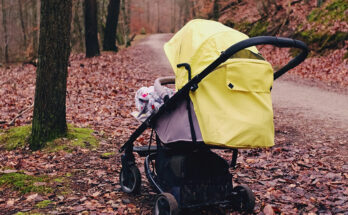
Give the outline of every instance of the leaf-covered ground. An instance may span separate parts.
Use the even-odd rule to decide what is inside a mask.
[[[96,150],[77,148],[70,153],[64,151],[47,153],[41,152],[29,152],[28,150],[0,151],[0,177],[6,174],[19,174],[45,178],[31,182],[36,187],[44,186],[50,188],[42,192],[24,192],[12,189],[10,184],[0,185],[0,214],[6,214],[38,212],[46,214],[151,214],[155,196],[143,174],[142,194],[135,196],[126,195],[119,190],[118,177],[120,169],[120,159],[119,148],[139,124],[129,115],[134,108],[133,96],[136,90],[142,86],[151,86],[156,77],[163,73],[163,68],[155,67],[158,56],[144,45],[137,45],[116,53],[102,53],[102,56],[86,60],[82,54],[72,55],[69,69],[67,103],[67,116],[68,122],[81,127],[90,127],[96,130],[95,134],[101,142]],[[345,214],[348,210],[348,170],[347,157],[348,135],[345,129],[331,121],[308,119],[293,110],[276,108],[275,113],[276,146],[270,149],[256,150],[241,150],[237,167],[233,172],[235,184],[246,184],[252,188],[256,196],[255,214],[268,214],[272,211],[285,214]],[[9,122],[21,111],[32,104],[34,95],[35,69],[32,65],[12,65],[7,68],[0,68],[1,85],[0,94],[0,121]],[[347,86],[348,81],[344,75],[332,78],[327,76],[326,68],[335,69],[338,63],[341,72],[347,72],[347,61],[335,60],[330,57],[310,58],[301,68],[292,73],[296,76],[305,70],[319,77],[328,78],[338,85]],[[276,65],[283,63],[286,53],[279,53],[266,47],[261,50],[266,57],[278,56]],[[14,121],[16,126],[30,123],[32,115],[30,110]],[[138,139],[137,144],[144,145],[148,143],[148,133]],[[102,159],[101,155],[106,152],[117,152],[110,159]],[[219,152],[225,159],[231,159],[231,154],[228,150]],[[142,158],[137,158],[139,168],[143,171]],[[9,128],[5,123],[1,123],[4,129]]]

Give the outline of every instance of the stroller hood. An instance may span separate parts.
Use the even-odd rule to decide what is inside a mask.
[[[251,47],[237,53],[220,66],[200,82],[197,90],[189,94],[198,123],[204,144],[229,148],[246,148],[269,147],[274,145],[274,137],[273,114],[270,91],[273,83],[273,70],[271,65],[260,56],[256,47]],[[224,51],[232,45],[248,38],[246,35],[215,21],[201,20],[192,20],[187,24],[178,32],[173,37],[164,47],[167,56],[175,73],[176,77],[175,84],[177,89],[181,89],[188,81],[188,72],[182,67],[177,69],[177,64],[184,63],[190,64],[192,71],[192,77],[200,73],[210,64],[219,57],[222,51]]]
[[[176,77],[175,85],[178,90],[188,82],[188,74],[184,67],[177,68],[177,65],[181,63],[186,63],[190,64],[192,71],[192,78],[199,73],[220,56],[221,52],[225,50],[232,45],[241,41],[249,38],[248,36],[238,31],[224,25],[218,22],[200,19],[196,19],[187,23],[182,29],[177,32],[169,42],[164,45],[165,53],[175,73]],[[251,47],[247,49],[256,54],[260,53],[255,47]],[[244,52],[245,57],[247,57],[248,53]]]

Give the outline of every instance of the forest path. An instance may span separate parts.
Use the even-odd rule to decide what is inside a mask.
[[[275,81],[272,91],[273,108],[285,108],[294,114],[310,119],[320,119],[326,122],[331,122],[340,127],[348,129],[348,96],[346,95],[328,91],[314,86],[309,86],[297,83],[280,79],[280,80]],[[169,75],[173,75],[171,68],[163,50],[163,45],[171,38],[172,34],[154,34],[149,36],[139,43],[140,46],[145,46],[150,49],[153,55],[154,61],[153,65],[162,68],[159,70],[162,76]]]

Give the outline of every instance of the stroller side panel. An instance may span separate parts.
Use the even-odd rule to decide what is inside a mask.
[[[188,141],[186,142],[192,141],[192,137],[190,129],[190,124],[188,118],[187,99],[182,99],[184,100],[178,101],[175,105],[176,107],[169,109],[166,113],[161,115],[157,121],[154,127],[157,134],[160,139],[163,143],[170,143],[182,141]],[[192,121],[196,136],[196,140],[199,142],[203,141],[202,137],[195,112],[193,111],[193,107],[192,102],[190,102],[191,108]]]

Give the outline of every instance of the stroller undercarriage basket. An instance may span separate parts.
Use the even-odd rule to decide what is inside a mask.
[[[191,71],[190,63],[180,62],[178,67],[187,72],[188,83],[183,82],[183,76],[175,80],[175,84],[181,85],[178,91],[170,98],[163,94],[164,103],[157,112],[150,115],[136,130],[121,148],[119,152],[125,152],[122,156],[122,168],[120,172],[120,182],[122,190],[127,193],[138,194],[141,188],[141,177],[140,172],[135,163],[134,151],[145,158],[145,174],[152,187],[159,195],[155,203],[154,214],[177,214],[183,209],[213,206],[222,206],[246,212],[252,212],[255,204],[255,198],[253,192],[246,185],[233,186],[232,179],[229,168],[235,164],[238,152],[236,148],[244,148],[251,145],[238,145],[244,141],[257,141],[266,142],[272,138],[273,121],[271,123],[268,119],[273,120],[273,113],[270,96],[270,88],[269,84],[289,70],[300,64],[308,54],[308,48],[303,42],[286,38],[272,37],[267,36],[250,38],[243,34],[239,39],[232,39],[234,45],[222,50],[215,51],[210,47],[213,54],[221,53],[213,62],[191,55],[192,59],[203,59],[201,63],[192,62],[195,69],[202,67],[203,63],[209,62],[203,71]],[[236,74],[243,74],[242,67],[246,61],[242,60],[240,65],[230,67],[224,63],[232,57],[245,50],[258,51],[254,46],[267,44],[279,47],[297,48],[302,49],[302,52],[282,68],[273,74],[270,81],[264,84],[262,88],[258,87],[259,81],[255,79],[251,86],[247,82],[249,72],[242,78],[243,82],[236,86],[233,81],[239,80]],[[213,80],[212,76],[207,77],[210,73],[217,72],[217,68],[222,68],[220,65],[235,69],[237,73],[231,72],[226,75],[228,82],[221,82],[226,88],[243,101],[235,113],[246,113],[253,104],[257,105],[266,112],[267,117],[260,111],[258,116],[260,120],[257,125],[248,118],[240,117],[242,123],[247,122],[242,126],[230,120],[228,113],[225,120],[221,111],[219,120],[215,120],[212,114],[202,120],[202,113],[194,114],[199,109],[198,105],[207,104],[207,98],[200,101],[195,100],[194,96],[204,92],[208,94],[214,99],[214,95],[206,88],[212,84],[204,85],[206,79]],[[212,21],[194,20],[189,23],[183,28],[191,28],[189,32],[194,32],[200,24],[212,27],[223,33],[231,31],[231,35],[239,35],[235,30],[230,30],[220,24]],[[151,134],[149,147],[134,147],[134,141],[148,128],[154,129],[156,134],[156,146],[151,146],[152,138]],[[223,149],[230,148],[233,152],[231,166],[222,158],[211,151],[212,148]],[[218,44],[221,38],[212,38],[216,35],[211,28],[205,26],[197,36],[205,35],[212,39],[212,43],[201,43],[221,48]],[[192,45],[197,44],[189,40],[182,40],[183,32],[176,33],[181,40],[171,39]],[[176,68],[176,53],[166,53],[168,57],[172,57],[171,64]],[[176,108],[186,110],[184,117],[172,110]],[[269,127],[264,130],[261,121],[267,118]],[[174,80],[165,78],[160,84],[171,84]],[[250,95],[255,101],[249,103],[244,95]],[[228,103],[227,107],[220,104],[213,106],[228,108],[235,103]],[[231,125],[234,129],[220,125],[226,121]],[[257,135],[244,135],[254,129]],[[264,139],[263,131],[269,132],[271,134]],[[214,122],[213,126],[206,126],[202,123]],[[259,64],[260,60],[252,60],[247,62]],[[175,125],[176,121],[187,121],[180,125]],[[209,143],[214,143],[215,136],[219,139],[215,145]],[[173,131],[178,132],[171,136],[167,133]],[[234,140],[238,141],[237,145],[230,144]],[[225,98],[220,96],[218,100],[223,102]],[[175,139],[176,134],[185,136]],[[173,117],[166,117],[166,114],[173,114]],[[221,133],[218,128],[221,127],[225,130]],[[243,105],[251,104],[243,110]],[[221,138],[225,133],[229,138]],[[262,67],[247,67],[249,68],[264,68]],[[164,128],[158,129],[159,124]],[[223,88],[216,87],[216,91]],[[212,130],[203,130],[208,127]],[[181,47],[175,50],[181,50]],[[233,137],[234,133],[237,138]]]
[[[232,176],[229,172],[229,166],[226,161],[214,153],[207,149],[202,149],[187,153],[171,153],[169,149],[163,149],[160,144],[157,155],[156,153],[155,163],[156,171],[152,171],[152,175],[157,172],[156,180],[158,181],[161,187],[173,194],[182,208],[186,208],[226,203],[226,199],[230,198],[232,191]]]

